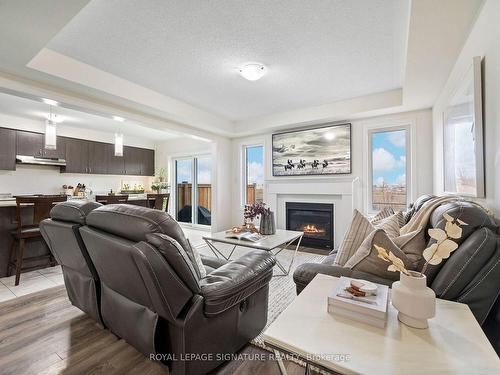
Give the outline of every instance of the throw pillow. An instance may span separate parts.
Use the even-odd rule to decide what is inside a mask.
[[[353,218],[340,246],[334,263],[337,265],[343,266],[356,251],[369,233],[371,233],[375,228],[365,216],[356,209],[355,208]]]
[[[370,222],[365,216],[355,209],[354,211],[354,215],[349,228],[347,231],[339,248],[335,262],[336,265],[343,266],[357,250],[368,235],[376,229],[383,229],[390,237],[394,238],[400,235],[398,220],[398,215],[395,214],[380,220]]]
[[[387,234],[386,232],[380,229],[376,229],[368,235],[354,255],[346,263],[344,267],[382,277],[386,279],[395,281],[399,280],[399,273],[386,270],[390,264],[378,257],[378,252],[373,245],[375,244],[384,248],[402,260],[406,268],[411,270],[412,261],[408,258],[407,254],[395,244]]]
[[[400,228],[404,226],[406,224],[405,217],[405,213],[401,211],[396,212],[396,213],[398,220]]]
[[[410,262],[409,266],[411,270],[415,270],[420,271],[425,261],[423,257],[423,252],[426,247],[425,228],[423,227],[415,231],[404,234],[398,237],[393,239],[394,244],[404,251],[408,258]]]
[[[393,215],[394,214],[394,210],[393,209],[389,207],[385,207],[374,216],[372,217],[371,222],[378,221],[382,219],[384,219]]]
[[[395,238],[400,236],[400,228],[399,224],[401,213],[397,213],[395,214],[380,220],[370,222],[376,227],[374,228],[379,228],[385,230],[385,231],[391,238]]]

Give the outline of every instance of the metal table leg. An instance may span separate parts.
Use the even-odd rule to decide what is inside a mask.
[[[276,259],[276,264],[280,269],[283,273],[284,274],[274,276],[288,276],[292,267],[297,252],[300,246],[301,240],[302,240],[302,236],[292,240],[287,243],[277,251],[272,254],[275,255]],[[295,240],[298,240],[289,265],[287,270],[279,260],[278,260],[276,256],[284,250],[286,250]]]
[[[218,249],[216,247],[210,240],[205,239],[205,241],[207,245],[216,257],[220,259],[221,258],[226,259],[224,260],[229,261],[237,246],[235,244],[233,247],[228,256],[226,256]]]

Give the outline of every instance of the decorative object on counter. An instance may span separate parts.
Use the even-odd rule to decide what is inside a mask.
[[[427,286],[427,279],[425,273],[429,265],[436,265],[441,263],[443,259],[447,258],[458,248],[458,244],[452,239],[460,239],[462,235],[462,226],[468,225],[457,217],[456,219],[444,212],[443,216],[446,222],[444,230],[439,228],[431,228],[428,232],[430,237],[436,241],[423,251],[423,256],[426,261],[422,268],[421,272],[407,270],[402,260],[397,257],[391,252],[377,245],[374,246],[378,252],[378,257],[390,263],[388,270],[395,272],[400,272],[400,281],[397,281],[392,284],[392,304],[398,311],[398,320],[411,327],[424,329],[428,327],[427,320],[435,316],[435,307],[436,301],[435,292]]]
[[[156,182],[151,185],[151,189],[155,192],[158,193],[166,191],[167,187],[168,189],[168,184],[164,182]]]
[[[62,186],[64,194],[67,196],[73,196],[74,194],[74,187],[71,185],[66,185],[66,184]]]
[[[125,194],[141,194],[145,192],[145,190],[143,186],[139,184],[139,185],[136,184],[135,183],[133,188],[130,187],[130,184],[123,184],[121,190],[120,188],[120,193]]]
[[[78,183],[74,191],[73,195],[76,196],[81,197],[85,196],[85,191],[86,189],[85,184]]]
[[[165,168],[160,168],[156,174],[157,181],[161,183],[161,182],[165,182],[166,176]]]

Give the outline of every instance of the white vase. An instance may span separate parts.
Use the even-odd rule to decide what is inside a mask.
[[[403,323],[411,327],[423,329],[428,327],[427,320],[435,316],[436,297],[434,291],[426,286],[426,276],[414,271],[409,271],[410,275],[406,275],[400,272],[400,281],[393,282],[391,296],[393,306],[398,310],[398,320]]]

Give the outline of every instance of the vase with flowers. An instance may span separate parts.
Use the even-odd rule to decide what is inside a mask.
[[[245,227],[251,226],[255,227],[253,221],[260,215],[260,223],[259,232],[264,235],[270,235],[276,232],[274,217],[274,213],[268,208],[267,208],[265,203],[261,202],[256,202],[252,204],[245,205],[244,211]]]
[[[400,272],[400,280],[393,283],[392,288],[391,298],[393,306],[398,310],[398,320],[407,325],[414,328],[427,328],[428,324],[427,320],[435,316],[435,303],[436,297],[434,291],[427,286],[426,272],[429,265],[437,265],[450,256],[452,252],[456,250],[459,246],[453,239],[460,239],[462,235],[462,226],[468,225],[459,219],[456,219],[445,213],[443,216],[446,220],[445,229],[433,228],[428,230],[429,236],[436,241],[423,251],[423,256],[426,261],[420,272],[416,271],[407,270],[402,260],[389,251],[377,245],[373,245],[378,252],[378,257],[391,264],[387,267],[389,271]]]

